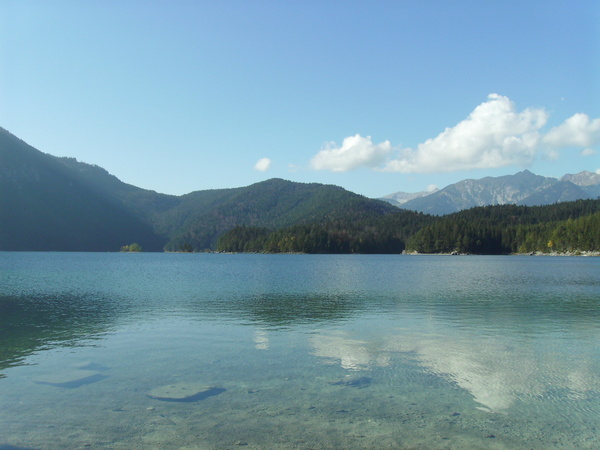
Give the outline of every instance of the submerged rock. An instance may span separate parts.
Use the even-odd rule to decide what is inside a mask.
[[[212,386],[208,386],[198,383],[188,383],[182,382],[180,383],[170,384],[152,389],[147,395],[148,397],[156,400],[172,402],[193,402],[203,400],[210,397],[218,395],[226,391],[226,389]]]
[[[108,377],[108,376],[98,372],[83,370],[72,370],[52,374],[33,381],[37,384],[48,385],[65,388],[75,388],[100,381]]]
[[[101,372],[109,370],[109,368],[107,367],[92,361],[84,361],[72,366],[77,369],[84,370],[99,372]]]
[[[365,377],[352,378],[340,380],[341,381],[330,383],[334,385],[346,386],[358,388],[363,388],[371,385],[373,380],[372,378],[364,376]]]

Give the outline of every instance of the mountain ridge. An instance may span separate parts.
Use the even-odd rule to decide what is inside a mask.
[[[114,199],[101,193],[67,169],[54,157],[39,151],[5,130],[0,129],[0,250],[53,250],[76,251],[82,250],[105,251],[113,249],[113,242],[118,238],[125,241],[136,238],[145,240],[148,250],[159,250],[161,237],[126,207]]]
[[[244,227],[263,230],[262,234],[287,230],[278,235],[277,247],[290,249],[309,248],[318,251],[380,252],[401,251],[410,235],[434,220],[433,216],[409,210],[420,202],[426,207],[433,198],[449,212],[469,206],[469,202],[512,202],[523,205],[573,200],[600,190],[595,173],[566,174],[561,180],[536,175],[528,171],[501,177],[486,177],[480,180],[465,180],[421,197],[408,200],[399,208],[379,199],[370,199],[337,186],[317,183],[300,183],[274,178],[243,187],[195,191],[181,196],[162,194],[125,183],[99,166],[80,162],[73,158],[58,157],[43,153],[0,127],[0,250],[65,251],[116,251],[135,242],[150,251],[194,251],[215,250],[221,237],[239,227],[238,238],[248,232]],[[297,237],[303,239],[307,245],[300,247],[289,242]]]
[[[447,186],[435,192],[409,200],[398,206],[402,208],[434,215],[446,215],[474,207],[482,206],[511,204],[531,206],[544,205],[560,202],[582,199],[592,199],[600,196],[600,175],[585,171],[577,174],[568,174],[559,179],[551,177],[546,177],[534,174],[528,170],[524,170],[513,175],[507,175],[496,177],[486,177],[479,179],[466,179]],[[393,193],[381,199],[393,198]]]
[[[141,244],[144,249],[173,251],[214,249],[219,235],[236,226],[243,225],[273,227],[336,220],[357,220],[365,216],[379,216],[396,212],[396,208],[384,202],[359,195],[337,186],[314,183],[296,183],[280,179],[270,179],[245,187],[196,191],[180,196],[173,196],[139,188],[123,182],[101,167],[80,162],[73,158],[62,158],[42,153],[4,129],[0,129],[0,242],[0,250],[115,251],[134,242]]]

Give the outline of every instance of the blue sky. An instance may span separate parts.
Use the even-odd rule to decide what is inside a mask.
[[[127,183],[169,194],[182,194],[197,190],[237,187],[276,177],[297,181],[335,184],[369,197],[380,197],[397,191],[418,192],[434,185],[442,187],[462,179],[511,174],[526,168],[545,177],[600,169],[600,2],[596,1],[278,1],[233,1],[1,0],[0,5],[0,125],[43,152],[100,165]]]

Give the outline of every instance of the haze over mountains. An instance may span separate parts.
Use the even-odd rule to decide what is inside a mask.
[[[161,194],[124,183],[100,167],[80,162],[72,158],[61,158],[42,153],[0,127],[0,250],[118,251],[122,246],[137,242],[147,251],[170,251],[215,249],[219,237],[237,226],[263,227],[271,229],[301,225],[325,223],[363,223],[367,235],[376,237],[380,231],[375,224],[383,217],[392,216],[397,229],[408,223],[415,229],[417,221],[431,221],[413,211],[435,214],[446,214],[475,206],[512,203],[524,205],[549,204],[582,198],[596,198],[600,193],[600,175],[584,172],[557,179],[538,176],[526,171],[503,177],[465,180],[437,191],[402,196],[395,193],[394,199],[402,201],[401,208],[391,205],[392,198],[386,198],[387,202],[367,198],[333,185],[297,183],[279,179],[272,179],[245,187],[199,191],[180,196]],[[390,236],[401,236],[388,225]]]

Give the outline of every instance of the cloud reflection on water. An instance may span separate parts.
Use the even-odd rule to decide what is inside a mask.
[[[323,357],[326,364],[336,363],[347,370],[367,370],[371,368],[392,368],[410,355],[411,362],[416,362],[426,372],[443,378],[470,393],[480,409],[492,412],[503,412],[519,401],[527,401],[533,398],[552,400],[553,396],[566,396],[573,399],[586,399],[600,394],[600,376],[597,369],[565,351],[557,354],[553,348],[545,348],[541,342],[530,342],[531,346],[519,345],[511,338],[501,339],[496,337],[484,338],[473,336],[452,337],[439,335],[435,336],[405,333],[398,334],[390,333],[377,342],[355,337],[348,333],[336,331],[325,331],[309,336],[309,343],[315,356]]]
[[[254,332],[253,341],[255,345],[255,348],[259,350],[268,350],[270,347],[270,341],[269,336],[267,332],[263,330],[258,330]]]
[[[335,334],[317,334],[309,336],[309,342],[313,350],[313,355],[325,358],[326,362],[332,364],[339,363],[344,369],[353,370],[363,370],[372,366],[385,367],[389,365],[390,361],[390,355],[384,349],[377,349],[371,346],[368,341],[362,340],[352,339],[345,333],[340,332]]]

